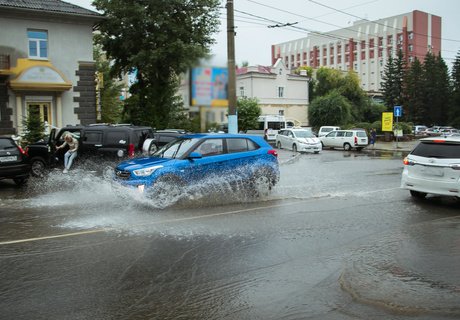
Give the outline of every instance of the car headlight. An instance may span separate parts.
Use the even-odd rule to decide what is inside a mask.
[[[158,169],[164,167],[160,165],[156,165],[158,166],[154,166],[140,169],[137,170],[133,170],[133,173],[137,176],[141,176],[143,177],[151,175],[152,173]]]

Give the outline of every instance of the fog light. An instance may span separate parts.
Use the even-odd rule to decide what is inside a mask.
[[[145,186],[143,185],[138,185],[137,188],[139,192],[139,193],[143,193],[145,188]]]

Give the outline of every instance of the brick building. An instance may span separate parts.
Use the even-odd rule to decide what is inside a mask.
[[[402,51],[407,62],[413,61],[415,57],[422,61],[429,50],[436,55],[441,52],[441,17],[424,12],[416,10],[411,12],[374,21],[363,20],[355,22],[353,26],[325,33],[312,33],[307,37],[283,43],[272,45],[272,64],[280,57],[289,68],[293,69],[302,66],[311,66],[315,68],[323,66],[346,71],[353,70],[359,74],[363,90],[370,92],[379,92],[381,79],[389,56],[396,57],[398,50]]]

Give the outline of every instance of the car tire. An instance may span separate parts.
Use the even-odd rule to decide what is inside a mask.
[[[45,174],[45,169],[46,167],[45,162],[43,159],[39,158],[35,158],[31,160],[31,175],[35,177],[43,177]]]
[[[13,179],[14,183],[18,186],[22,186],[23,185],[27,182],[27,178],[26,177],[23,177],[19,178],[15,178]]]
[[[345,151],[350,151],[351,149],[351,145],[349,143],[345,143],[343,147]]]
[[[181,179],[175,176],[171,175],[166,175],[157,179],[149,192],[149,197],[155,202],[156,206],[164,208],[169,206],[177,202],[181,196],[183,192],[184,183]]]
[[[410,190],[410,192],[411,196],[415,198],[422,199],[426,197],[427,193],[415,191],[414,190]]]
[[[263,197],[268,196],[272,188],[272,179],[271,174],[267,171],[269,170],[260,170],[255,173],[254,174],[251,180],[250,189],[249,195],[250,194],[255,197]]]
[[[278,141],[276,146],[277,146],[278,149],[282,149],[281,144],[281,143],[282,142]]]
[[[292,149],[293,152],[296,153],[297,153],[297,145],[295,144],[293,144]]]
[[[146,139],[143,144],[142,150],[144,155],[150,156],[151,155],[158,150],[158,147],[155,140],[150,138],[151,139]]]

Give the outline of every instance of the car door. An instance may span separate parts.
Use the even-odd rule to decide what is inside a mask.
[[[326,135],[321,137],[321,140],[324,146],[329,147],[334,147],[336,142],[335,142],[337,131],[332,131]]]

